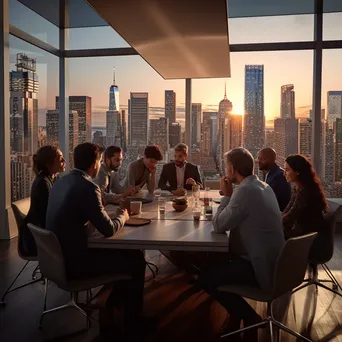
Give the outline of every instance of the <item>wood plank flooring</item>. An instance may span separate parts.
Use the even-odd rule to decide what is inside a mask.
[[[145,287],[145,310],[148,315],[157,315],[159,319],[158,331],[150,338],[150,342],[163,341],[168,342],[181,341],[191,341],[202,342],[219,341],[219,331],[227,315],[224,309],[216,302],[202,292],[197,292],[189,281],[190,277],[178,269],[159,253],[155,252],[148,252],[148,259],[159,265],[159,273],[155,281],[147,281]],[[60,312],[46,316],[43,331],[38,330],[39,319],[43,306],[43,287],[42,283],[36,283],[8,295],[6,299],[7,307],[0,307],[0,342],[37,342],[46,340],[81,329],[85,326],[85,320],[78,312],[71,310]],[[286,323],[291,328],[308,336],[314,341],[342,341],[342,298],[322,289],[317,292],[313,286],[297,292],[291,300],[286,318]],[[17,256],[16,247],[17,240],[0,241],[0,297],[25,262]],[[336,278],[342,283],[342,234],[336,237],[335,254],[329,265]],[[68,295],[51,283],[48,294],[48,306],[52,307],[67,303]],[[75,342],[82,341],[94,341],[98,335],[98,325],[96,319],[87,333],[80,334],[58,340]],[[261,317],[265,315],[266,308],[265,304],[250,301]],[[29,280],[36,264],[32,263],[21,277],[21,282]],[[259,341],[269,341],[269,336],[267,330],[259,330]],[[281,333],[281,341],[295,341],[296,339],[285,333]],[[324,271],[320,271],[320,276],[324,279],[328,279]],[[145,276],[150,277],[148,269]]]

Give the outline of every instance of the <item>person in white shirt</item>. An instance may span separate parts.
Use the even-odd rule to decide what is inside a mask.
[[[198,166],[191,163],[186,160],[188,156],[188,147],[185,143],[180,143],[174,147],[174,161],[170,163],[164,165],[161,174],[158,185],[162,190],[168,190],[173,194],[177,196],[182,196],[186,194],[186,190],[192,190],[192,185],[199,184],[202,188],[202,183],[198,168]]]
[[[221,179],[221,191],[225,194],[213,220],[213,228],[216,233],[224,233],[229,231],[229,249],[230,255],[227,259],[202,268],[199,275],[198,284],[224,306],[231,316],[231,330],[237,330],[240,326],[242,319],[245,327],[260,321],[260,317],[243,298],[235,294],[224,292],[220,292],[216,290],[219,286],[231,284],[258,286],[267,291],[271,292],[275,262],[285,242],[282,228],[281,217],[276,197],[271,187],[254,176],[254,160],[249,151],[243,148],[236,148],[226,154],[226,168],[227,176]],[[240,185],[233,190],[232,183]],[[255,336],[256,332],[252,330],[251,334]]]
[[[109,146],[105,151],[101,167],[97,176],[94,180],[94,183],[100,187],[102,198],[103,204],[118,204],[121,198],[124,198],[131,195],[135,193],[139,190],[138,187],[130,186],[125,190],[121,185],[119,180],[118,171],[121,166],[123,158],[122,151],[121,147],[115,146]]]

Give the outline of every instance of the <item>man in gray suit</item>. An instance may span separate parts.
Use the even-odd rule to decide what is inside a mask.
[[[186,194],[186,190],[191,190],[193,185],[197,184],[202,186],[202,184],[198,168],[198,166],[186,161],[188,154],[188,147],[185,143],[180,143],[174,147],[174,162],[169,163],[164,165],[161,174],[158,185],[162,190],[168,190],[173,194],[177,196],[182,196]]]
[[[253,173],[254,169],[254,160],[249,151],[243,148],[236,148],[226,154],[227,164],[227,176],[221,179],[221,191],[225,194],[213,220],[214,232],[219,233],[230,232],[229,238],[230,254],[229,259],[209,266],[200,271],[199,284],[226,308],[231,317],[231,322],[234,330],[240,328],[240,321],[244,320],[244,325],[248,326],[259,321],[260,317],[243,298],[235,294],[220,292],[216,291],[217,287],[227,284],[235,284],[259,286],[266,291],[271,291],[275,263],[285,241],[281,221],[281,215],[276,197],[271,187],[257,178]],[[233,182],[238,185],[233,192]],[[252,330],[251,335],[257,332]]]
[[[96,249],[88,248],[87,226],[89,222],[101,233],[106,237],[111,237],[123,229],[124,224],[129,217],[127,211],[118,209],[117,214],[111,219],[106,212],[102,204],[100,188],[91,180],[97,175],[100,168],[102,152],[97,144],[84,143],[77,146],[74,151],[74,169],[56,182],[50,193],[46,221],[46,229],[55,233],[61,246],[64,256],[67,274],[69,279],[85,278],[102,274],[117,273],[130,275],[131,279],[125,283],[120,294],[125,300],[126,310],[125,324],[128,332],[133,324],[140,324],[142,315],[143,303],[143,295],[145,268],[145,260],[143,254],[140,250]],[[107,303],[111,300],[111,295]]]
[[[94,181],[100,188],[101,192],[102,198],[104,205],[109,204],[118,204],[121,198],[124,198],[133,194],[137,192],[138,187],[130,186],[126,190],[121,186],[119,178],[118,171],[121,166],[123,158],[122,151],[121,147],[115,146],[110,146],[105,149],[103,160],[98,174]]]

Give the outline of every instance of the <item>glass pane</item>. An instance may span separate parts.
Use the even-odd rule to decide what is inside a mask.
[[[69,35],[69,44],[68,49],[72,50],[75,49],[87,49],[106,48],[125,47],[129,47],[125,40],[117,33],[115,31],[112,27],[108,26],[101,26],[103,27],[80,28],[76,28],[68,29]]]
[[[180,142],[184,124],[185,80],[165,81],[139,56],[124,56],[120,57],[86,58],[73,58],[69,60],[70,96],[88,96],[91,101],[92,138],[94,142],[106,145],[121,145],[127,153],[121,171],[123,177],[128,162],[134,160],[142,154],[147,144],[155,143],[161,147],[164,157],[164,162],[173,156],[173,151],[170,152],[169,148],[173,141]],[[169,111],[173,112],[169,107],[170,102],[176,114],[175,121],[181,125],[174,124],[175,127],[169,128],[165,121],[165,90],[174,91],[176,97],[175,102],[167,101]],[[131,104],[132,118],[129,114],[129,100]],[[156,169],[161,172],[162,163]],[[112,72],[115,66],[115,80]],[[173,136],[170,131],[174,132]]]
[[[55,97],[59,91],[58,87],[59,73],[59,62],[57,57],[24,42],[17,38],[10,36],[10,115],[11,137],[11,182],[12,202],[29,196],[31,183],[33,179],[34,175],[32,168],[32,156],[40,146],[46,144],[46,136],[45,132],[46,120],[46,114],[48,110],[54,108]]]
[[[288,16],[256,17],[242,18],[229,18],[229,34],[230,44],[260,43],[273,42],[309,41],[313,41],[313,35],[314,15],[290,15]]]
[[[193,80],[192,102],[202,104],[202,125],[196,129],[201,131],[202,140],[192,141],[194,162],[200,164],[202,170],[206,170],[206,177],[219,177],[216,166],[224,173],[224,153],[235,147],[244,146],[256,156],[259,149],[267,146],[277,149],[278,162],[282,167],[286,155],[292,153],[298,153],[298,140],[296,144],[284,143],[289,137],[279,124],[299,124],[295,119],[308,118],[312,103],[313,57],[312,51],[287,51],[281,52],[231,53],[231,59],[232,77],[228,79],[217,79]],[[291,110],[289,114],[282,107],[281,87],[285,85],[291,85],[283,91],[291,94],[292,84],[295,95],[294,111],[290,105]],[[288,121],[279,121],[280,116],[286,117]],[[256,173],[263,177],[259,172],[256,164]],[[295,139],[299,139],[297,130]],[[275,128],[275,121],[278,117],[277,125]],[[294,144],[297,150],[292,150]],[[197,114],[193,109],[193,115]],[[279,133],[274,134],[275,130]]]
[[[10,9],[9,7],[10,16],[9,20],[10,24],[39,39],[57,48],[59,47],[59,31],[58,27],[53,24],[16,0],[10,0]]]
[[[342,40],[342,12],[337,12],[339,13],[327,13],[323,14],[323,40]]]
[[[342,198],[342,79],[336,76],[342,74],[342,67],[340,62],[342,59],[342,50],[323,50],[323,57],[322,92],[322,108],[325,109],[325,122],[323,138],[323,151],[325,156],[323,166],[324,185],[327,196],[334,198]]]

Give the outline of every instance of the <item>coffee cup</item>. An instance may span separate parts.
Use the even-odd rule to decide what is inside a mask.
[[[140,201],[131,201],[130,204],[131,215],[137,215],[141,213],[142,206],[142,202]]]

